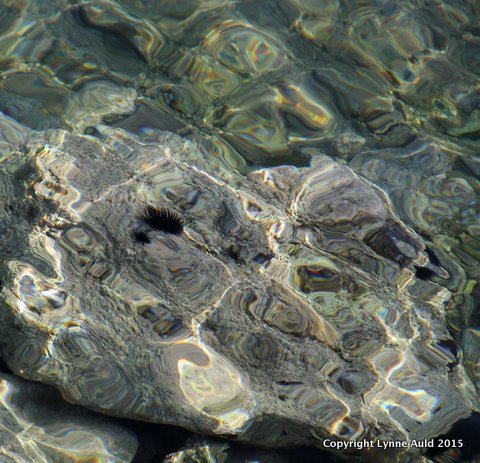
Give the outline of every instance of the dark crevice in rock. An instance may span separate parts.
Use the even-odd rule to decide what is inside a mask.
[[[440,261],[433,251],[430,247],[426,246],[425,250],[429,258],[431,263],[434,265],[439,266],[441,265]]]
[[[428,280],[437,275],[436,274],[433,270],[425,267],[415,267],[416,269],[415,274],[416,278],[418,278],[422,280]]]
[[[240,253],[238,248],[234,245],[230,245],[226,250],[227,255],[237,262],[242,261],[243,263],[244,259],[241,259]]]
[[[7,364],[4,360],[0,358],[0,372],[13,375],[14,374]]]
[[[448,368],[451,370],[454,366],[458,365],[460,360],[461,354],[459,349],[455,342],[453,340],[445,339],[446,340],[441,340],[437,342],[437,345],[444,350],[449,352],[455,360],[447,364]]]
[[[253,260],[257,263],[261,265],[263,265],[267,262],[272,259],[272,257],[274,256],[263,253],[260,253],[256,255]]]

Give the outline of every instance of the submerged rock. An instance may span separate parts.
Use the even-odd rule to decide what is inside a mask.
[[[54,388],[29,382],[5,373],[0,373],[0,461],[7,463],[34,461],[39,463],[66,462],[79,463],[89,461],[101,461],[107,463],[127,463],[133,460],[138,445],[136,437],[130,432],[108,420],[94,415],[92,413],[75,406],[65,404]]]
[[[169,455],[164,459],[164,463],[227,463],[227,456],[226,452],[229,448],[228,444],[224,443],[203,441],[198,442],[194,441],[188,441],[184,448],[174,453]]]
[[[261,449],[244,446],[236,445],[209,438],[202,438],[194,437],[189,439],[181,449],[166,456],[162,463],[250,463],[254,462],[259,463],[288,463],[298,461],[298,455],[289,458],[283,455],[278,451]],[[321,462],[329,463],[330,459],[318,451],[317,458],[322,458]]]
[[[415,277],[415,266],[434,266],[423,239],[397,217],[385,193],[343,164],[325,155],[317,155],[310,168],[277,167],[253,172],[246,176],[225,171],[203,158],[194,145],[165,132],[148,141],[137,139],[122,131],[99,127],[101,139],[59,131],[29,132],[5,118],[3,144],[2,222],[9,231],[2,237],[2,355],[17,375],[56,386],[67,400],[107,414],[181,426],[199,433],[230,437],[268,447],[310,445],[325,448],[325,439],[385,441],[434,438],[478,406],[478,399],[446,326],[444,305],[450,294],[447,288],[432,283],[424,294],[413,290],[425,281]],[[381,452],[382,461],[396,461],[398,451],[405,453],[403,461],[415,460],[421,448],[394,449]],[[361,452],[365,460],[378,461],[377,451]]]

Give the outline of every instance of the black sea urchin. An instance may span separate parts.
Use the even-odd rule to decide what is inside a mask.
[[[178,235],[182,233],[183,229],[183,224],[181,219],[176,212],[173,211],[166,208],[159,208],[148,204],[140,217],[140,220],[147,225],[152,228],[166,233]]]
[[[151,240],[147,233],[143,231],[135,231],[133,234],[133,239],[134,237],[135,241],[141,244],[148,244],[152,241]]]

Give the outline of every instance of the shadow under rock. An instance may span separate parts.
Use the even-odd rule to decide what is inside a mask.
[[[232,441],[215,438],[206,438],[195,434],[180,427],[142,422],[128,419],[119,418],[114,421],[127,428],[137,436],[139,443],[138,451],[132,463],[162,463],[167,455],[180,451],[184,447],[188,448],[191,441],[187,442],[190,438],[201,440],[206,439],[214,443],[225,442],[228,446],[226,463],[296,463],[300,462],[311,463],[335,463],[339,461],[326,452],[314,448],[302,447],[289,449],[273,450],[264,449]]]
[[[182,428],[174,426],[149,423],[122,418],[116,418],[115,422],[134,432],[138,439],[139,443],[138,451],[132,463],[162,463],[164,458],[169,454],[178,451],[185,443],[192,433]]]
[[[467,418],[461,419],[454,424],[449,432],[435,439],[435,447],[428,451],[426,456],[433,457],[433,462],[444,463],[442,462],[454,463],[475,462],[480,461],[480,413],[474,412]]]

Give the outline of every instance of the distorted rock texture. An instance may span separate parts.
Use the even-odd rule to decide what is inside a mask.
[[[11,117],[0,117],[0,353],[17,375],[56,386],[66,399],[102,413],[158,423],[172,423],[197,432],[275,448],[296,445],[324,447],[323,438],[341,441],[418,439],[442,435],[465,440],[464,448],[450,448],[434,462],[473,460],[477,453],[480,380],[480,180],[479,1],[449,0],[395,2],[383,0],[0,0],[0,111]],[[7,393],[9,406],[25,427],[2,421],[8,431],[0,437],[0,445],[15,451],[15,459],[69,461],[62,449],[68,447],[74,461],[105,460],[118,453],[87,455],[101,429],[92,423],[89,433],[65,423],[62,408],[45,406],[40,414],[54,427],[56,456],[39,447],[39,424]],[[169,452],[173,461],[227,459],[233,463],[278,461],[256,449],[248,458],[230,442],[190,440],[182,449],[183,437],[163,442],[163,431],[135,456],[139,463],[158,463]],[[422,449],[337,451],[349,461],[417,463]],[[327,461],[317,456],[293,456],[283,449],[279,461]],[[9,390],[34,390],[11,378]]]
[[[447,328],[446,313],[450,298],[465,282],[447,248],[420,236],[417,224],[398,215],[386,193],[340,159],[318,152],[309,167],[282,166],[253,170],[247,175],[227,170],[180,137],[165,132],[141,139],[120,130],[98,125],[97,137],[76,135],[60,130],[32,133],[9,118],[2,117],[2,225],[1,270],[4,275],[0,332],[3,358],[17,375],[56,386],[66,400],[106,414],[181,426],[199,433],[230,437],[268,447],[311,445],[323,448],[323,439],[409,440],[436,437],[479,406],[477,392],[462,363],[457,345]],[[382,461],[396,461],[398,451],[413,462],[421,449],[410,448],[381,453]],[[381,454],[373,451],[361,456],[377,462]]]
[[[0,461],[7,463],[27,462],[46,463],[65,462],[80,463],[88,461],[99,461],[107,463],[127,463],[133,460],[138,445],[135,435],[106,419],[95,415],[79,407],[65,404],[58,393],[51,387],[29,382],[8,374],[0,373]]]
[[[299,461],[316,461],[324,463],[333,463],[333,457],[326,453],[314,448],[296,448],[288,451],[280,450],[262,449],[255,447],[240,445],[231,441],[201,437],[196,436],[187,440],[181,449],[166,456],[163,463],[272,463],[289,463]]]
[[[184,448],[174,453],[169,455],[165,458],[164,463],[227,463],[227,451],[229,447],[225,442],[221,443],[217,442],[210,442],[206,441],[195,442],[197,441],[187,442]]]

